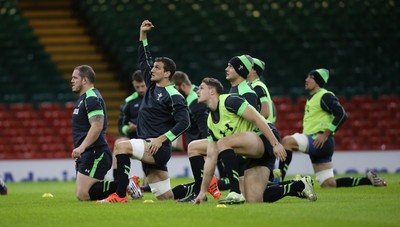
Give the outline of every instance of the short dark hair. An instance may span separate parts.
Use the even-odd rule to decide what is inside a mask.
[[[176,71],[172,77],[171,76],[171,80],[175,85],[179,86],[183,84],[184,83],[190,86],[191,85],[192,85],[191,81],[190,81],[188,76],[185,72],[181,71]]]
[[[137,70],[132,74],[131,78],[132,82],[134,81],[139,83],[144,81],[142,72],[141,70]]]
[[[91,83],[94,83],[95,81],[96,75],[94,71],[91,66],[87,65],[79,65],[81,66],[77,66],[74,70],[78,70],[79,71],[79,75],[80,77],[84,77],[88,78]]]
[[[162,62],[164,65],[164,70],[170,72],[169,80],[175,74],[176,68],[176,63],[171,59],[167,57],[156,57],[155,60],[155,62]]]
[[[202,83],[204,83],[208,86],[215,88],[217,93],[219,94],[223,94],[222,93],[224,89],[224,88],[220,81],[217,79],[209,77],[207,77],[202,80]]]

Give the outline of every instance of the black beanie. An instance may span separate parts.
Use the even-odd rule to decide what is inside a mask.
[[[255,58],[253,58],[254,64],[253,68],[254,68],[257,73],[258,76],[261,77],[265,69],[265,62],[262,61],[262,60]]]
[[[321,88],[324,87],[327,82],[329,78],[329,71],[326,69],[316,69],[314,70],[313,70],[308,74],[313,76],[315,81]]]
[[[229,60],[229,64],[233,65],[232,66],[239,75],[244,78],[247,79],[247,77],[253,67],[254,63],[252,57],[248,55],[243,55],[239,56],[236,56]]]

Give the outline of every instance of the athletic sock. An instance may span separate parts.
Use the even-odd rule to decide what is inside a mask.
[[[269,182],[268,181],[267,186],[279,185],[283,185],[288,184],[294,182],[294,180],[286,180],[288,181],[278,182]]]
[[[263,201],[271,203],[281,199],[282,198],[289,195],[290,196],[299,196],[299,192],[302,192],[305,186],[303,185],[305,184],[300,181],[289,182],[291,183],[282,184],[278,184],[267,186],[266,190],[264,192],[263,197]]]
[[[221,178],[225,178],[226,176],[226,175],[225,171],[224,166],[220,158],[218,158],[217,164],[217,168],[219,173],[219,177]]]
[[[226,174],[229,179],[230,183],[230,191],[233,192],[233,191],[240,194],[239,179],[239,165],[238,160],[235,153],[233,149],[226,149],[220,153],[220,156],[224,164]]]
[[[117,178],[117,168],[114,169],[113,167],[113,179],[116,180]]]
[[[281,170],[282,176],[282,181],[283,181],[286,175],[287,171],[292,159],[293,153],[290,151],[286,150],[287,156],[285,160],[286,161],[280,161],[279,164],[279,169]]]
[[[195,182],[190,182],[192,183],[183,184],[176,186],[172,189],[172,191],[174,195],[174,199],[180,199],[185,198],[190,195],[194,192],[194,188]]]
[[[218,187],[220,191],[223,190],[228,190],[230,187],[230,183],[229,178],[220,178],[218,181]]]
[[[366,177],[345,177],[337,179],[336,180],[336,187],[352,187],[364,185],[372,185],[371,181]]]
[[[120,155],[116,155],[117,161],[117,174],[118,186],[116,192],[120,198],[124,198],[126,195],[126,189],[129,183],[130,164],[130,159],[128,155],[124,154],[118,154]]]
[[[106,181],[95,182],[89,190],[89,195],[91,200],[100,200],[106,198],[111,194],[115,192],[116,192],[117,185],[115,181],[110,181],[104,180]]]
[[[205,161],[203,156],[192,156],[194,157],[190,157],[189,159],[191,166],[193,175],[195,182],[194,189],[194,193],[199,193],[203,177],[203,173],[204,165]]]
[[[151,192],[151,189],[149,185],[148,184],[141,186],[142,193],[143,192]]]

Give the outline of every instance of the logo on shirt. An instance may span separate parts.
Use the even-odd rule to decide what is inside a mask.
[[[159,93],[158,95],[157,93],[157,101],[159,101],[163,95],[161,94],[163,93]]]
[[[226,129],[224,131],[220,130],[220,133],[225,137],[227,132],[229,131],[233,132],[234,128],[230,127],[231,126],[227,123],[226,125],[225,123]]]
[[[79,108],[83,101],[84,100],[81,100],[78,105],[78,106],[74,108],[73,113],[74,114],[76,115],[79,114]]]

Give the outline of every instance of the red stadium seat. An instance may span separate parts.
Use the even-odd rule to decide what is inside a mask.
[[[65,105],[65,112],[71,116],[73,112],[75,105],[75,103],[73,102],[67,102]]]
[[[304,109],[305,105],[307,101],[307,96],[299,96],[296,101],[295,107],[296,106],[299,108]]]
[[[42,128],[47,127],[47,123],[44,120],[40,119],[26,119],[19,121],[22,123],[20,123],[22,127],[27,128]]]
[[[346,106],[348,103],[347,98],[344,96],[337,96],[338,99],[340,103],[344,106]]]
[[[19,127],[7,127],[9,128],[5,128],[5,129],[0,131],[0,135],[3,136],[21,136],[26,135],[26,129]]]
[[[288,105],[292,105],[292,99],[288,96],[273,96],[272,99],[275,105],[283,105],[281,104]]]
[[[50,103],[44,102],[46,103],[40,103],[38,107],[39,112],[42,113],[49,111],[62,111],[63,107],[62,108],[61,104],[57,103]]]
[[[382,103],[389,104],[387,103],[395,102],[399,103],[400,101],[400,96],[388,95],[382,95],[380,96],[379,96],[377,100],[379,104],[380,103]]]
[[[7,112],[8,112],[8,106],[4,104],[1,104],[0,102],[0,113]]]
[[[19,125],[19,121],[15,119],[2,119],[0,122],[0,129],[7,130],[5,129],[12,128],[17,128],[21,125]],[[2,134],[1,132],[0,134]]]
[[[29,111],[33,112],[34,110],[33,105],[29,103],[13,103],[15,104],[11,104],[9,108],[12,113],[15,113],[21,111]]]
[[[352,105],[359,106],[360,106],[365,103],[374,103],[374,100],[372,96],[370,95],[356,95],[352,97],[350,101]]]
[[[12,112],[5,111],[1,111],[0,114],[0,121],[5,120],[13,119],[14,117],[15,116],[10,113]]]
[[[44,143],[40,145],[40,151],[43,152],[66,152],[65,145],[60,143]]]
[[[19,110],[15,112],[13,112],[13,114],[16,118],[21,119],[39,119],[38,113],[33,110],[26,110],[20,109],[22,110]]]
[[[57,119],[53,119],[51,122],[53,127],[58,128],[71,128],[72,126],[72,124],[71,119],[66,119],[61,118]]]

